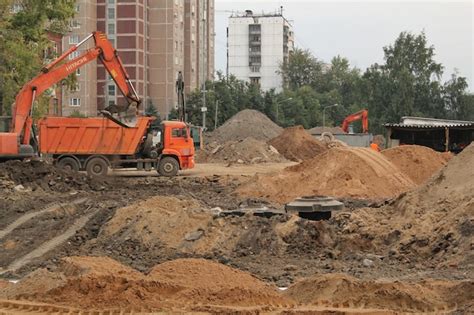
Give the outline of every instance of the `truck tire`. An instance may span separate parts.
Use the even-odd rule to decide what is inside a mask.
[[[165,157],[160,160],[158,168],[158,173],[163,176],[170,177],[176,176],[179,170],[179,164],[177,160],[175,158],[171,157]]]
[[[98,177],[106,176],[108,172],[108,163],[103,159],[98,157],[94,157],[96,158],[93,158],[87,162],[86,169],[87,173],[89,176]]]
[[[57,166],[61,169],[68,171],[79,171],[80,167],[80,166],[77,160],[71,157],[63,157],[58,161]]]

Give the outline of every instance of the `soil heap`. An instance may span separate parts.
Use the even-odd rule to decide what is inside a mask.
[[[277,136],[281,133],[282,129],[261,112],[249,109],[245,109],[236,114],[228,120],[221,126],[211,133],[211,139],[220,143],[224,143],[228,141],[234,141],[243,140],[249,137],[263,141],[267,141]]]
[[[263,198],[280,203],[286,203],[297,197],[307,195],[326,195],[338,197],[345,197],[367,199],[381,199],[393,197],[414,187],[413,181],[404,174],[381,154],[366,148],[333,148],[321,154],[298,165],[289,167],[279,174],[271,175],[257,175],[237,190],[240,195]]]
[[[67,171],[60,169],[41,161],[23,161],[12,160],[0,164],[0,187],[12,189],[18,185],[22,185],[24,189],[29,188],[33,190],[40,189],[47,191],[67,192],[73,189],[82,190],[103,190],[108,184],[104,179],[92,178],[78,172],[72,171]]]
[[[449,160],[444,154],[437,152],[428,147],[415,145],[404,145],[382,151],[382,154],[400,169],[404,173],[408,175],[416,184],[421,184],[430,178],[434,174],[440,170]]]
[[[275,148],[261,140],[257,140],[251,137],[250,137],[240,141],[229,141],[223,144],[218,144],[216,141],[208,145],[205,150],[199,150],[196,159],[197,163],[242,163],[249,164],[275,162],[283,162],[287,161]]]
[[[464,269],[472,274],[474,263],[474,168],[474,144],[471,144],[459,154],[451,159],[443,169],[422,186],[401,196],[388,206],[377,209],[363,209],[352,212],[349,216],[335,216],[339,226],[343,227],[342,232],[347,233],[349,238],[365,235],[368,239],[372,239],[372,247],[382,255],[391,255],[407,263],[428,262],[435,268],[454,266]]]
[[[344,274],[321,274],[310,277],[294,284],[283,294],[301,304],[333,306],[339,307],[387,310],[398,312],[416,312],[443,313],[448,310],[452,311],[455,306],[459,309],[468,309],[472,305],[474,282],[470,281],[455,282],[434,280],[426,280],[420,283],[413,282],[361,280]]]
[[[40,268],[16,284],[0,290],[0,297],[4,299],[26,299],[84,309],[125,308],[134,308],[152,310],[192,309],[198,306],[209,304],[217,305],[250,306],[275,304],[283,299],[275,289],[246,273],[217,263],[201,259],[182,259],[157,266],[147,275],[125,266],[109,258],[103,257],[69,257],[63,259],[57,269],[51,272]]]
[[[297,162],[313,158],[317,155],[326,151],[327,149],[325,144],[317,140],[312,136],[301,126],[296,126],[287,128],[278,136],[270,140],[268,143],[277,149],[283,156],[289,160]]]

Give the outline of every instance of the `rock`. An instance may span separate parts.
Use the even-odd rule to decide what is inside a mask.
[[[238,158],[237,163],[242,164],[245,162],[241,159],[239,159]]]
[[[15,191],[20,192],[25,191],[25,187],[23,185],[19,184],[20,185],[17,185],[13,188]]]
[[[203,229],[199,229],[193,232],[187,233],[184,238],[187,241],[195,241],[201,238],[204,234],[204,230]]]
[[[372,267],[374,263],[372,260],[365,258],[364,260],[363,258],[362,264],[366,267]]]
[[[295,265],[289,264],[285,266],[284,269],[286,271],[295,271],[299,268]]]

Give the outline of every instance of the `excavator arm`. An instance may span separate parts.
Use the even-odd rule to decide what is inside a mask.
[[[135,114],[140,103],[140,99],[130,80],[130,79],[116,51],[107,39],[106,35],[100,32],[94,32],[79,43],[68,50],[50,64],[43,68],[42,73],[37,76],[23,86],[16,98],[15,104],[12,114],[13,121],[11,133],[14,133],[20,136],[21,141],[20,143],[25,145],[29,143],[30,139],[32,123],[31,114],[35,99],[41,95],[44,91],[65,78],[82,66],[96,59],[99,59],[115,82],[126,99],[128,104],[126,111],[132,104],[135,108]],[[95,46],[82,55],[74,59],[60,65],[58,64],[75,51],[90,38],[94,38]],[[113,119],[118,123],[124,126],[130,126],[134,121],[133,117],[129,117],[128,122],[123,122],[119,119]],[[111,113],[103,113],[108,117],[112,117]]]
[[[368,109],[364,109],[360,111],[350,115],[345,118],[343,122],[341,127],[343,131],[347,133],[349,128],[349,125],[353,122],[358,120],[362,120],[362,125],[363,133],[368,133]]]

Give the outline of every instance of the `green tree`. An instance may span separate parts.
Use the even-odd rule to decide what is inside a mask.
[[[382,130],[381,124],[387,122],[398,122],[402,116],[412,115],[439,118],[444,118],[451,115],[452,108],[459,108],[458,102],[463,98],[459,96],[466,87],[460,78],[444,86],[440,80],[443,73],[443,66],[434,60],[435,53],[434,46],[429,46],[425,33],[416,35],[403,31],[396,40],[394,44],[384,48],[385,64],[381,65],[375,64],[368,68],[364,75],[364,81],[363,96],[368,100],[371,124],[378,132]]]
[[[10,114],[10,108],[14,101],[16,95],[22,86],[39,73],[44,61],[44,51],[52,44],[47,38],[48,31],[52,30],[65,32],[68,20],[73,16],[75,1],[71,0],[52,1],[26,0],[20,1],[0,0],[0,37],[1,41],[0,50],[0,114]],[[38,106],[42,108],[43,101],[39,99]],[[17,10],[13,12],[13,3],[15,3]]]
[[[296,49],[290,54],[288,62],[281,64],[279,73],[282,77],[284,84],[288,89],[293,90],[297,89],[303,86],[313,86],[318,79],[322,74],[324,64],[315,58],[309,50]]]

